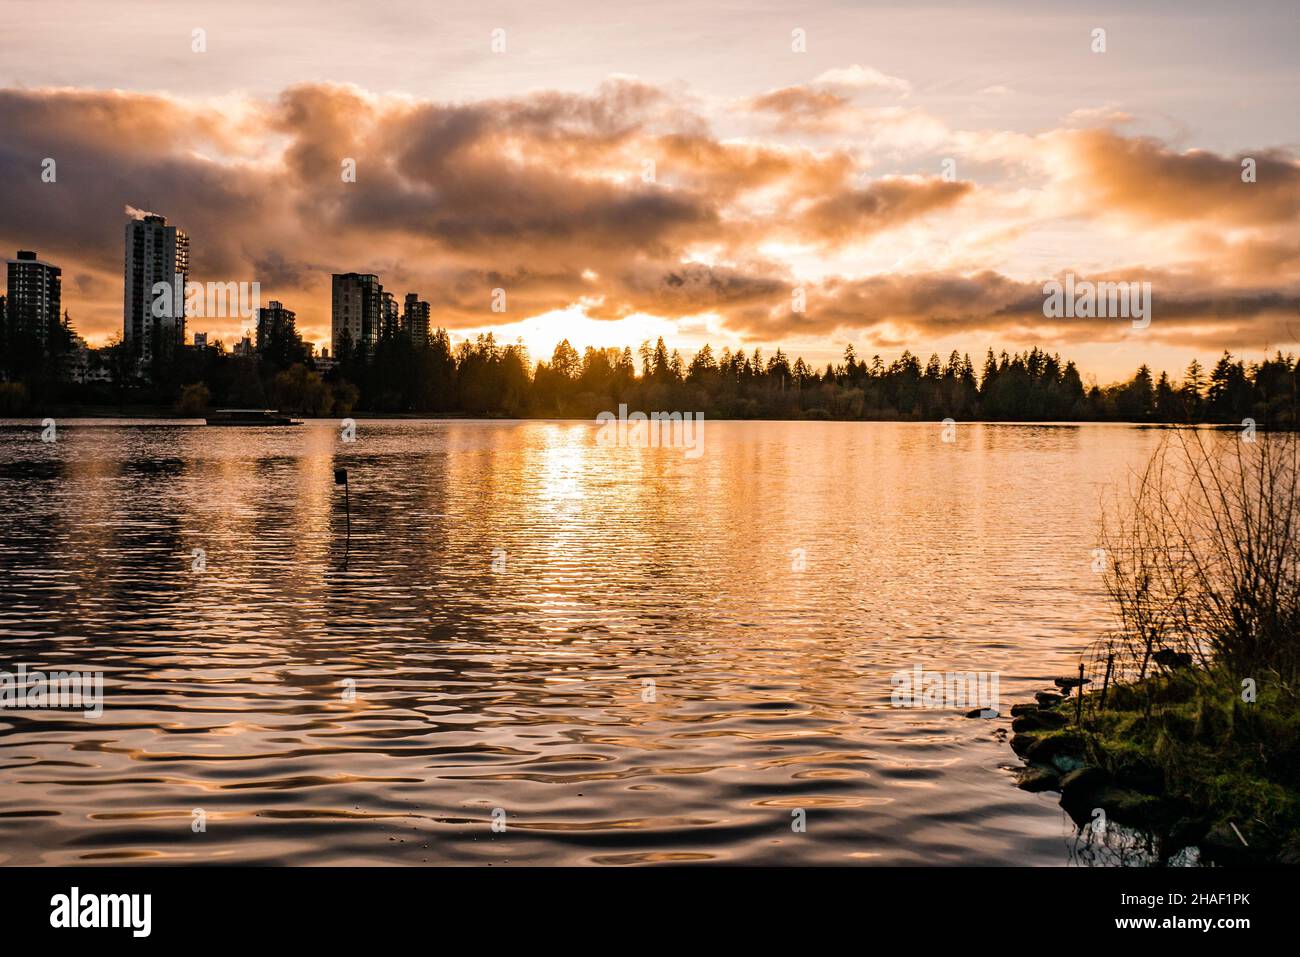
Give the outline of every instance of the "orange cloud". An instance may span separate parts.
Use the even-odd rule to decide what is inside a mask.
[[[1181,222],[1210,221],[1232,226],[1263,227],[1283,223],[1294,225],[1300,216],[1300,163],[1279,151],[1265,150],[1228,157],[1201,150],[1176,152],[1149,138],[1126,138],[1109,130],[1087,130],[1064,135],[1068,152],[1076,166],[1075,183],[1095,205],[1140,219]],[[1255,163],[1255,182],[1243,182],[1243,161],[1250,159]]]
[[[319,83],[294,86],[272,100],[200,105],[151,95],[85,91],[0,90],[0,239],[11,248],[32,248],[65,268],[66,300],[79,329],[102,338],[119,328],[123,208],[157,209],[191,233],[193,279],[260,281],[264,298],[282,298],[319,340],[327,336],[331,271],[373,270],[396,292],[417,291],[434,304],[435,322],[454,328],[509,322],[576,305],[602,320],[643,312],[671,319],[710,313],[735,336],[765,340],[857,330],[890,342],[902,331],[925,339],[969,330],[1031,341],[1082,341],[1122,335],[1122,328],[1044,321],[1040,273],[1086,273],[1083,254],[1064,244],[1049,269],[1026,270],[1010,251],[1038,224],[1041,185],[1022,179],[956,181],[899,173],[864,182],[860,159],[849,147],[824,149],[715,133],[713,120],[681,98],[637,81],[619,80],[586,95],[550,92],[466,103],[435,103]],[[1079,200],[1072,222],[1088,225],[1118,216],[1177,232],[1180,260],[1152,261],[1142,241],[1130,242],[1091,278],[1152,280],[1157,304],[1150,336],[1172,342],[1290,341],[1300,274],[1300,165],[1282,150],[1258,151],[1255,184],[1241,183],[1240,158],[1172,150],[1157,141],[1100,130],[1059,130],[1035,141],[1068,164],[1059,177]],[[851,265],[858,250],[966,236],[984,262],[948,273],[928,269],[924,256],[902,273]],[[775,91],[753,101],[752,109],[801,121],[858,115],[839,92],[798,87]],[[967,137],[962,168],[1001,168],[1006,158],[997,134]],[[491,313],[491,289],[507,289],[508,313]],[[39,180],[45,157],[58,160],[57,183]],[[913,169],[935,170],[936,160],[921,148]],[[342,161],[356,161],[356,182],[340,177]],[[792,310],[793,290],[806,294],[807,310]],[[897,110],[890,119],[904,127],[917,117]]]

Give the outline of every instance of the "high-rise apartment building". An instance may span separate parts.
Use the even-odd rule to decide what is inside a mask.
[[[31,336],[44,348],[48,344],[52,331],[58,328],[61,321],[61,269],[38,259],[36,252],[19,250],[15,259],[7,260],[7,295],[5,301],[5,331],[10,336]]]
[[[428,343],[429,339],[430,317],[430,304],[419,299],[418,293],[409,293],[405,296],[402,326],[402,332],[407,335],[415,345],[422,346]]]
[[[259,353],[265,352],[273,338],[282,343],[292,340],[296,333],[296,313],[285,308],[281,302],[272,299],[268,305],[258,310],[256,333],[256,348]]]
[[[401,310],[393,293],[384,290],[383,295],[383,324],[381,330],[381,335],[386,338],[392,338],[398,334],[401,320]]]
[[[125,231],[125,277],[123,339],[135,356],[148,363],[156,354],[170,352],[173,348],[185,344],[184,290],[189,268],[189,237],[176,226],[169,226],[163,216],[150,214],[128,222]],[[164,308],[155,309],[155,284],[166,282],[173,298]]]
[[[332,345],[336,356],[339,352],[345,330],[354,350],[364,345],[367,351],[372,351],[385,317],[384,294],[377,276],[370,274],[347,273],[332,275]]]

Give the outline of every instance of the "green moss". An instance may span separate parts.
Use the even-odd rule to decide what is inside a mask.
[[[1176,672],[1109,689],[1105,709],[1098,709],[1098,691],[1085,696],[1083,729],[1074,727],[1075,703],[1067,699],[1059,708],[1071,718],[1071,727],[1032,735],[1039,740],[1082,732],[1087,759],[1121,781],[1156,781],[1164,797],[1184,801],[1210,826],[1232,822],[1253,846],[1280,847],[1300,836],[1300,709],[1294,696],[1282,688],[1260,680],[1257,701],[1243,702],[1239,678],[1202,670]]]

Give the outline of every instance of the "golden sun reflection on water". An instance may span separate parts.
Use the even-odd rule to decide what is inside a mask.
[[[9,662],[103,670],[107,696],[100,720],[69,712],[5,712],[0,732],[7,781],[0,788],[0,862],[19,863],[130,859],[314,863],[651,863],[664,861],[1062,863],[1067,853],[1059,809],[1012,786],[1004,718],[975,722],[954,711],[891,708],[889,675],[904,668],[998,671],[1006,707],[1063,670],[1108,621],[1091,563],[1101,488],[1145,460],[1154,436],[1124,427],[962,427],[952,446],[930,424],[709,422],[698,459],[678,449],[601,447],[593,422],[360,421],[356,443],[341,443],[336,422],[257,430],[71,422],[53,448],[20,429],[0,427],[0,469],[9,520],[0,534],[0,636]],[[187,824],[194,807],[211,815],[200,843]],[[351,529],[333,476],[347,468]],[[490,829],[493,808],[508,815],[504,834]],[[808,832],[791,832],[791,813],[804,810]]]

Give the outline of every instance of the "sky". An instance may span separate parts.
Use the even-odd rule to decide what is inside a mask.
[[[1300,341],[1300,19],[1290,2],[876,3],[657,2],[652,4],[357,2],[0,1],[6,29],[0,36],[0,250],[30,249],[64,269],[63,301],[77,330],[99,346],[121,331],[123,227],[133,210],[157,211],[191,235],[191,281],[259,282],[262,300],[284,301],[307,339],[328,345],[331,272],[375,272],[398,299],[417,291],[455,340],[488,331],[544,360],[562,337],[576,346],[636,345],[659,336],[688,359],[701,344],[787,352],[823,366],[852,345],[859,356],[969,352],[978,366],[987,348],[1058,350],[1103,384],[1129,375],[1142,361],[1178,376],[1193,356],[1207,364],[1226,348],[1252,359]],[[1044,317],[1044,282],[1064,278],[1151,283],[1151,322]],[[232,342],[253,323],[237,316],[191,318],[190,328]]]

